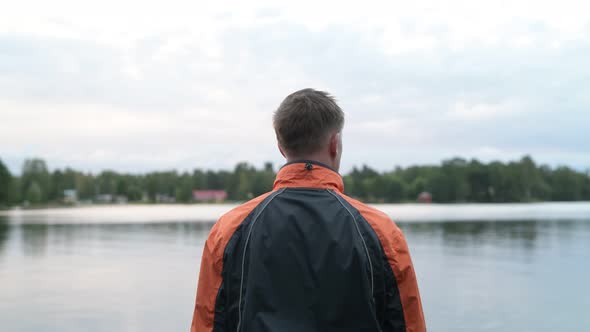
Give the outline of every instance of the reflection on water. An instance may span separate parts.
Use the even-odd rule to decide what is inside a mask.
[[[550,223],[546,222],[526,221],[520,221],[506,222],[449,222],[442,224],[427,223],[415,224],[401,224],[406,233],[416,234],[417,236],[433,238],[440,237],[444,242],[446,246],[455,247],[471,247],[479,245],[492,244],[497,244],[509,241],[511,246],[517,246],[526,249],[534,250],[536,240],[541,227]],[[560,222],[559,227],[567,227],[568,222]]]
[[[5,243],[8,239],[10,228],[6,217],[0,216],[0,260],[2,255]]]
[[[200,254],[211,224],[177,222],[142,224],[135,222],[128,224],[64,224],[8,223],[7,217],[0,217],[0,331],[185,331],[189,325],[193,307]],[[536,221],[400,223],[408,239],[419,278],[426,316],[431,331],[590,331],[590,319],[585,312],[590,305],[590,297],[587,285],[590,275],[590,219],[570,221]]]
[[[50,226],[43,224],[30,224],[32,225],[27,225],[20,228],[21,240],[23,252],[26,255],[31,256],[44,255],[48,244],[49,237]]]
[[[583,313],[590,305],[590,263],[590,220],[566,221],[462,222],[411,224],[401,224],[408,239],[418,274],[426,315],[432,331],[590,331],[590,319]]]
[[[4,220],[0,225],[0,236],[2,240],[0,256],[0,331],[177,331],[186,330],[191,318],[201,251],[211,224],[189,223],[142,224],[82,224],[60,225],[34,224],[7,224]]]
[[[489,221],[430,223],[403,223],[399,225],[408,237],[415,237],[417,241],[424,241],[439,238],[443,242],[445,247],[453,248],[484,247],[490,245],[494,246],[518,248],[525,250],[535,251],[538,237],[542,236],[551,241],[566,242],[574,236],[590,239],[590,222],[573,220],[549,221],[540,221],[530,220],[528,221]],[[544,250],[549,244],[544,243]],[[553,239],[556,235],[559,239]]]
[[[59,224],[55,225],[41,224],[31,224],[25,223],[17,227],[21,236],[21,245],[24,255],[33,256],[45,254],[50,245],[68,249],[78,247],[90,242],[97,241],[106,243],[140,239],[148,245],[150,239],[163,243],[168,242],[190,244],[201,237],[206,236],[213,224],[209,223],[161,223],[139,224]],[[9,225],[3,225],[8,229]]]

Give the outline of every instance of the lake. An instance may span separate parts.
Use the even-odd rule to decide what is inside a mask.
[[[141,206],[113,206],[0,212],[0,331],[70,332],[77,331],[188,331],[192,315],[199,264],[202,247],[214,220],[234,205],[171,205]],[[429,331],[520,331],[590,331],[590,229],[590,202],[576,203],[423,205],[411,204],[377,206],[392,216],[405,232],[415,264]]]

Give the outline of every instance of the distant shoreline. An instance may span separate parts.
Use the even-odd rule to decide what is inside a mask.
[[[18,206],[34,209],[84,202],[134,204],[172,203],[193,204],[197,202],[226,201],[245,201],[271,190],[278,171],[269,161],[260,169],[246,162],[238,163],[232,171],[196,169],[181,172],[174,170],[129,174],[106,170],[97,174],[87,173],[69,168],[51,170],[43,159],[36,158],[24,160],[21,175],[12,175],[0,164],[0,190],[0,206]],[[551,167],[535,163],[530,156],[526,155],[519,159],[508,162],[470,160],[458,157],[442,160],[440,164],[394,167],[387,171],[379,171],[368,166],[356,167],[341,176],[347,194],[364,202],[375,203],[397,202],[408,203],[418,201],[451,204],[458,202],[468,202],[497,203],[501,202],[590,201],[590,170],[583,171],[564,166]]]
[[[0,217],[8,223],[16,225],[21,224],[81,224],[140,224],[163,223],[193,223],[210,224],[216,222],[220,216],[237,206],[239,202],[216,204],[180,204],[176,203],[156,204],[79,205],[77,206],[28,209],[16,209],[0,211]],[[590,220],[590,201],[571,202],[502,203],[479,203],[429,204],[415,203],[371,204],[375,207],[387,214],[397,223],[465,222],[484,222],[527,221]]]
[[[213,205],[236,204],[244,203],[246,201],[239,201],[235,202],[229,201],[224,202],[195,202],[189,203],[177,202],[163,203],[141,202],[115,203],[92,203],[70,204],[48,204],[25,206],[0,207],[0,211],[21,210],[25,211],[30,210],[62,209],[90,207],[106,207],[129,206],[162,206],[171,205],[184,206]]]
[[[0,212],[4,211],[19,210],[26,211],[58,209],[65,209],[91,207],[102,207],[149,206],[211,206],[238,205],[247,201],[224,201],[222,202],[192,202],[188,203],[180,202],[169,202],[165,203],[143,202],[113,203],[92,203],[70,204],[49,204],[25,206],[0,207]],[[414,205],[427,206],[431,205],[436,206],[473,205],[523,205],[561,203],[590,203],[590,200],[581,200],[579,201],[527,201],[499,202],[446,202],[442,203],[438,202],[424,203],[413,201],[389,202],[367,202],[368,204],[377,206],[386,205]]]

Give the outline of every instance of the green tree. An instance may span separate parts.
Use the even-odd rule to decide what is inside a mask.
[[[581,200],[583,196],[585,182],[582,175],[567,167],[563,166],[557,168],[554,172],[551,180],[552,182],[553,191],[552,200],[557,201],[572,201]]]
[[[232,179],[232,185],[229,189],[233,191],[229,195],[238,200],[250,200],[253,196],[253,186],[254,176],[256,171],[254,167],[249,164],[244,162],[238,164],[235,168],[234,173]]]
[[[95,177],[90,174],[84,174],[78,171],[75,175],[75,188],[78,194],[78,198],[82,200],[92,200],[95,196],[99,194],[99,190]]]
[[[469,195],[469,184],[467,178],[467,163],[464,159],[458,158],[452,158],[454,159],[444,161],[437,175],[432,184],[432,192],[435,199],[445,202],[462,202],[466,201]]]
[[[13,179],[11,174],[7,167],[4,164],[0,158],[0,207],[7,206],[11,205],[13,196]]]
[[[366,165],[355,167],[343,177],[346,194],[371,202],[385,202],[414,201],[422,191],[432,192],[435,202],[512,202],[546,200],[590,200],[590,174],[565,167],[552,168],[545,165],[538,166],[530,156],[524,156],[519,160],[507,163],[500,162],[482,163],[476,160],[467,161],[460,158],[446,159],[439,165],[410,166],[405,168],[397,167],[390,171],[380,172]],[[124,195],[131,201],[140,201],[146,193],[152,201],[158,194],[176,198],[178,202],[192,202],[192,189],[218,189],[227,191],[230,199],[243,201],[271,190],[276,175],[272,163],[267,163],[260,170],[246,162],[238,163],[232,171],[195,169],[191,172],[163,171],[144,174],[126,174],[113,171],[104,171],[96,175],[77,171],[69,168],[55,170],[50,173],[42,159],[29,159],[24,162],[22,176],[12,177],[0,160],[0,206],[27,200],[34,204],[61,200],[65,189],[76,189],[81,200],[91,200],[99,194]]]
[[[76,182],[77,172],[70,168],[63,170],[58,169],[51,172],[50,179],[50,187],[48,196],[48,200],[53,201],[59,201],[63,200],[64,190],[72,189],[76,189]]]
[[[32,181],[27,189],[26,194],[25,196],[27,201],[31,204],[37,204],[41,203],[42,195],[42,193],[41,188],[37,182],[33,181],[33,183]]]
[[[377,190],[379,199],[384,202],[398,202],[402,201],[406,199],[406,185],[399,177],[394,174],[386,174],[376,181],[380,184],[379,185]]]
[[[192,200],[192,186],[191,175],[188,173],[184,173],[179,176],[175,191],[175,197],[177,202],[182,202],[187,203]]]
[[[50,175],[46,164],[44,160],[36,158],[25,160],[22,170],[22,174],[20,183],[21,187],[22,196],[27,198],[28,202],[34,203],[28,199],[30,190],[34,187],[35,196],[38,190],[38,201],[35,203],[42,203],[48,201],[50,189]],[[31,186],[34,182],[37,186]]]
[[[274,172],[272,163],[267,162],[264,166],[263,170],[256,172],[254,180],[252,186],[252,192],[253,196],[258,196],[262,194],[271,190],[273,186],[276,174]]]
[[[409,186],[409,192],[408,190],[409,196],[406,197],[410,200],[416,200],[419,194],[426,191],[430,191],[428,181],[424,176],[419,176],[414,179]]]
[[[207,186],[206,181],[206,174],[200,169],[195,169],[192,173],[191,178],[192,188],[198,190],[206,189]]]

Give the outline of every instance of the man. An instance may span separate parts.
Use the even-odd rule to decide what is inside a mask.
[[[205,244],[202,260],[191,332],[266,332],[396,331],[422,332],[426,329],[414,270],[403,234],[387,215],[345,195],[342,178],[338,173],[342,151],[343,112],[328,93],[305,88],[286,97],[274,114],[273,121],[280,151],[287,161],[277,174],[273,190],[234,209],[222,216],[214,226]]]

